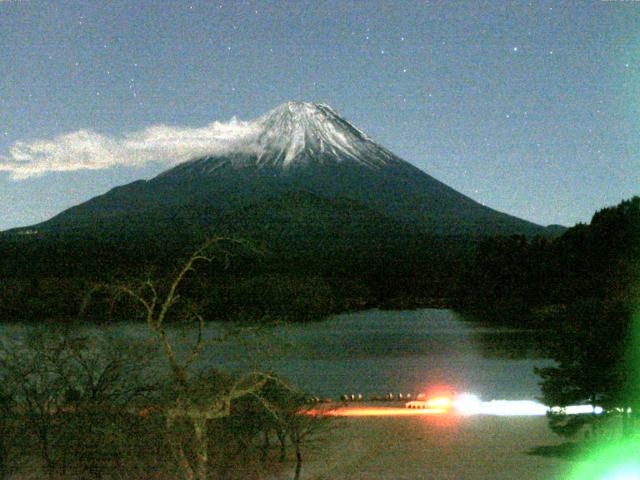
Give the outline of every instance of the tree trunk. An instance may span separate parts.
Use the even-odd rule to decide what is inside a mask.
[[[294,480],[299,480],[300,478],[302,462],[302,457],[300,447],[300,440],[299,438],[295,438],[294,442],[295,446],[296,460],[296,465],[295,469]]]
[[[84,453],[86,464],[82,466],[86,469],[84,479],[89,480],[100,480],[103,476],[101,460],[99,449],[100,448],[94,435],[93,422],[87,421],[82,423],[85,424],[87,429],[84,434],[89,441],[89,445],[84,445]],[[86,411],[84,412],[78,412],[78,415],[91,415],[91,413]]]
[[[48,429],[43,427],[40,431],[41,452],[45,465],[48,480],[54,480],[55,476],[55,464],[51,455],[49,441],[49,434]]]
[[[0,480],[4,480],[6,473],[6,448],[4,434],[0,437]]]
[[[193,423],[196,443],[196,476],[197,480],[206,480],[208,475],[208,444],[207,425],[205,419],[194,419]]]
[[[285,461],[286,457],[286,436],[284,431],[279,427],[278,427],[276,431],[277,435],[280,445],[280,455],[279,460],[281,463]]]
[[[174,455],[176,458],[184,480],[194,480],[194,474],[193,469],[185,455],[183,447],[179,438],[174,445],[173,440],[170,440],[171,449],[173,450]]]
[[[263,433],[263,439],[264,439],[263,443],[261,456],[261,460],[263,463],[266,462],[268,456],[268,452],[270,448],[269,430],[266,427]]]

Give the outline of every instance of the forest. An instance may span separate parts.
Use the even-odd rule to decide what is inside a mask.
[[[530,239],[520,236],[487,238],[479,243],[465,282],[461,282],[462,288],[460,307],[495,317],[503,317],[523,326],[528,325],[546,324],[554,321],[554,311],[582,301],[595,300],[606,303],[615,302],[632,303],[637,297],[637,284],[640,272],[640,197],[634,197],[616,206],[605,208],[595,213],[589,224],[579,224],[569,229],[562,235],[553,239],[534,238]]]

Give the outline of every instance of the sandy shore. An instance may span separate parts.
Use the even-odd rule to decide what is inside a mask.
[[[463,417],[451,414],[444,415],[361,417],[335,418],[333,429],[305,447],[302,480],[362,479],[421,479],[438,480],[442,479],[461,480],[501,479],[506,480],[549,480],[565,478],[571,464],[561,459],[541,457],[527,453],[537,446],[561,444],[562,439],[549,431],[545,417],[507,417],[481,416]],[[293,468],[286,468],[281,475],[272,477],[273,480],[293,477]]]

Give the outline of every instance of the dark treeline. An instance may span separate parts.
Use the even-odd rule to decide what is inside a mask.
[[[364,308],[404,308],[428,305],[445,306],[458,289],[459,272],[463,270],[463,259],[469,258],[474,243],[468,239],[407,236],[403,238],[390,238],[384,245],[380,239],[370,238],[365,250],[332,238],[312,244],[286,238],[268,242],[257,240],[231,246],[217,261],[203,267],[199,281],[187,286],[200,292],[202,304],[207,305],[207,319],[261,318],[300,321],[322,318],[328,314]],[[162,241],[151,238],[121,240],[49,234],[45,236],[6,236],[0,240],[0,320],[37,322],[69,319],[76,316],[86,294],[97,283],[109,283],[126,278],[164,278],[203,241],[201,237],[173,241],[163,236]],[[94,320],[101,320],[94,308]],[[110,314],[102,317],[115,318]]]
[[[474,260],[469,266],[467,281],[461,283],[460,307],[477,312],[489,318],[500,318],[527,326],[547,326],[556,319],[555,312],[572,304],[590,301],[632,303],[635,287],[640,275],[640,198],[635,197],[616,206],[600,210],[594,215],[590,224],[579,224],[567,230],[563,235],[553,239],[536,238],[530,239],[520,236],[488,238],[479,244]]]
[[[546,326],[554,319],[549,313],[580,299],[625,299],[631,295],[630,288],[640,269],[638,212],[640,200],[635,198],[596,213],[589,225],[579,224],[556,238],[513,236],[478,239],[459,237],[431,237],[400,229],[385,238],[377,231],[355,231],[342,235],[336,231],[319,231],[304,239],[299,232],[292,237],[286,231],[228,236],[249,239],[247,244],[227,250],[228,256],[205,267],[199,282],[188,287],[199,291],[209,319],[262,318],[302,321],[324,317],[328,314],[366,308],[452,307],[474,312],[483,318],[508,322],[524,326]],[[125,231],[92,237],[58,233],[42,235],[3,235],[0,239],[0,318],[4,321],[52,321],[76,316],[86,294],[96,283],[128,278],[164,278],[203,241],[205,235],[187,234],[183,228],[165,226],[161,233],[141,236]],[[96,310],[94,319],[101,319]]]

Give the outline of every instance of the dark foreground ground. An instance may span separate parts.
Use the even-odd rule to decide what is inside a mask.
[[[573,463],[559,458],[531,454],[537,447],[559,445],[564,441],[548,430],[546,417],[502,417],[484,416],[462,417],[455,415],[431,415],[427,416],[352,417],[336,418],[335,427],[325,436],[306,446],[302,480],[327,480],[345,478],[352,480],[394,479],[467,480],[493,479],[500,480],[550,480],[567,478]],[[292,478],[292,469],[284,469],[281,475],[272,475],[269,480]]]

